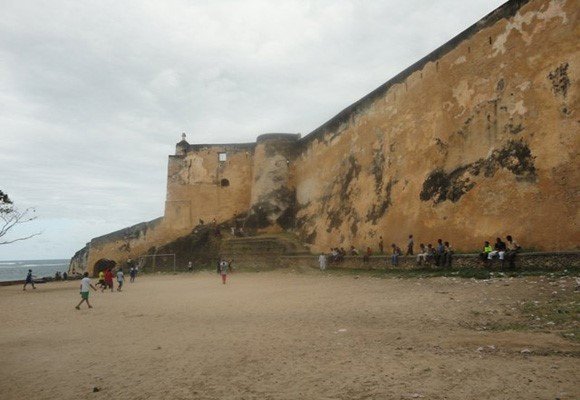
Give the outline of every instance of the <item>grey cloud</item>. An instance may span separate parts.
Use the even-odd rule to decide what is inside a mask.
[[[182,131],[187,131],[190,142],[248,142],[262,132],[281,131],[307,133],[501,4],[498,0],[392,1],[184,1],[174,0],[161,2],[123,1],[78,2],[59,0],[40,2],[4,0],[0,31],[0,187],[23,206],[36,205],[42,222],[59,221],[60,227],[51,237],[43,237],[48,254],[36,253],[35,258],[68,256],[93,236],[162,215],[167,157]],[[24,251],[25,245],[1,249],[0,259],[15,258]]]

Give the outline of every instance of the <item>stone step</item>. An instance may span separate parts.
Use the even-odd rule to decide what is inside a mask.
[[[307,248],[300,243],[295,236],[286,233],[278,235],[269,235],[245,237],[241,238],[237,237],[233,237],[222,240],[220,247],[220,253],[225,257],[235,257],[239,259],[266,258],[271,258],[280,255],[306,255],[310,254]]]

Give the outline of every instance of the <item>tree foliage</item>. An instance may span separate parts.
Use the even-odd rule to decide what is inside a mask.
[[[19,225],[35,220],[37,218],[34,208],[28,208],[22,211],[16,208],[7,194],[0,190],[0,245],[10,244],[15,242],[29,239],[40,234],[40,232],[26,236],[13,239],[5,239],[4,237],[14,228]]]

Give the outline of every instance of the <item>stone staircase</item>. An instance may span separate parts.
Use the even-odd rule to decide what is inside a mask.
[[[220,247],[220,256],[228,260],[233,260],[233,267],[238,270],[251,270],[256,271],[269,270],[282,267],[280,260],[282,256],[297,255],[311,255],[309,249],[302,244],[295,235],[288,233],[281,233],[279,234],[270,234],[247,237],[224,237],[221,242]]]

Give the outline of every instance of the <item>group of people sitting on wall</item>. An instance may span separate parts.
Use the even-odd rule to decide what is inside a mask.
[[[507,260],[511,269],[515,269],[515,261],[517,254],[521,249],[518,243],[513,239],[511,235],[506,235],[506,242],[502,241],[502,239],[498,237],[493,247],[493,249],[489,241],[485,241],[483,250],[480,254],[480,258],[485,266],[491,263],[493,259],[497,257],[501,262],[502,269],[506,260]]]
[[[453,258],[454,250],[448,241],[443,241],[442,239],[438,239],[435,247],[430,243],[426,245],[422,243],[420,244],[418,253],[416,259],[418,265],[428,265],[433,264],[438,267],[451,268]]]
[[[454,250],[448,241],[438,239],[436,245],[420,243],[418,254],[414,254],[414,242],[413,235],[409,235],[405,254],[395,243],[391,244],[390,256],[391,266],[396,267],[399,263],[399,257],[404,255],[409,256],[416,256],[416,261],[417,265],[433,265],[437,267],[447,268],[451,268],[454,254]],[[493,248],[488,241],[485,242],[484,249],[480,257],[486,267],[494,258],[498,258],[501,262],[501,267],[504,268],[504,261],[507,260],[510,268],[515,268],[515,258],[521,247],[513,240],[512,236],[508,235],[505,243],[498,237]],[[327,257],[330,263],[338,263],[342,262],[347,254],[346,250],[342,247],[331,248],[331,250]],[[363,262],[368,262],[373,253],[372,247],[367,247],[363,255]],[[360,253],[354,246],[350,246],[349,256],[358,256]],[[384,255],[384,247],[382,235],[379,239],[379,253]]]

